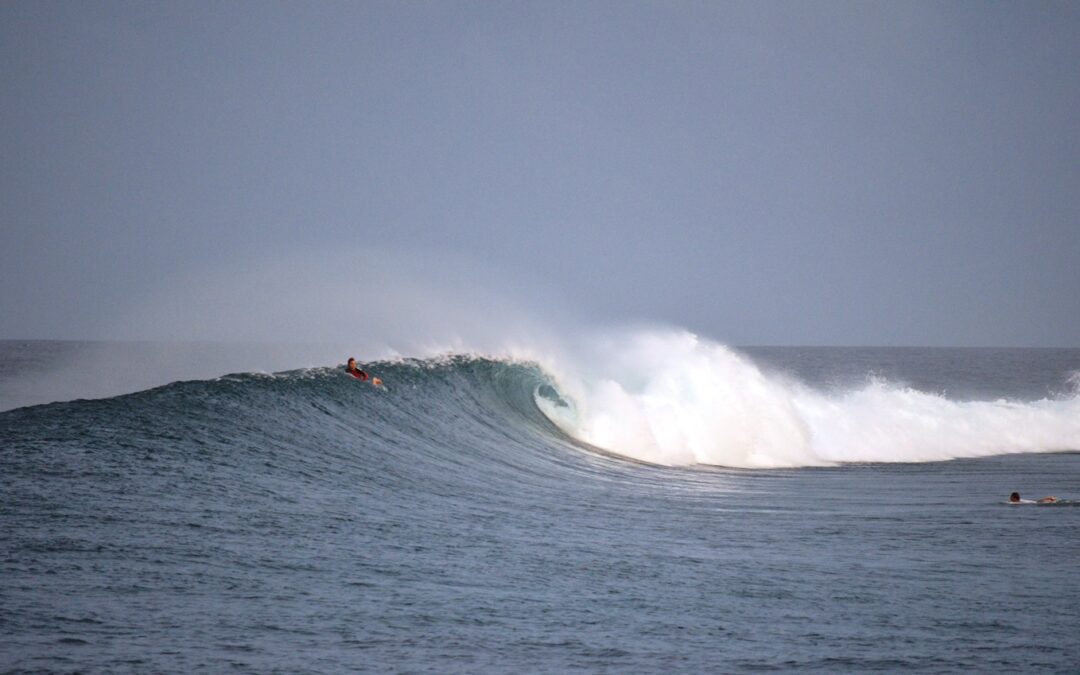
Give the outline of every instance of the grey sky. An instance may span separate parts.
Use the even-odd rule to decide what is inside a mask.
[[[252,255],[364,250],[445,252],[497,270],[510,286],[540,285],[598,322],[641,319],[669,322],[738,344],[816,344],[1080,346],[1080,4],[1047,2],[741,3],[656,2],[426,3],[80,3],[6,2],[0,13],[0,338],[94,338],[108,333],[101,321],[137,301],[148,291]]]

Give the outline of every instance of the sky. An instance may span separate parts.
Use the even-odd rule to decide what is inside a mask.
[[[1073,2],[686,2],[10,2],[0,8],[0,339],[169,339],[177,332],[140,308],[163,306],[184,325],[199,325],[200,304],[181,292],[210,278],[224,295],[235,277],[257,295],[254,271],[315,297],[331,286],[310,283],[324,267],[355,260],[356,278],[332,287],[345,296],[397,298],[397,283],[436,298],[465,273],[471,285],[521,305],[541,325],[553,305],[596,323],[647,321],[673,325],[741,345],[1080,346],[1080,4]],[[496,323],[500,312],[474,306],[464,290],[449,314]],[[277,312],[271,297],[259,299],[259,312]]]

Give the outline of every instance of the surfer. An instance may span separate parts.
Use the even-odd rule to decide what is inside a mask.
[[[355,358],[350,357],[347,362],[346,371],[354,377],[362,381],[366,381],[370,380],[374,386],[378,387],[382,385],[382,380],[378,377],[372,377],[365,371],[357,367]]]
[[[365,371],[357,367],[355,358],[350,357],[347,362],[346,371],[354,377],[363,381],[366,381],[370,379],[370,375]]]
[[[1021,500],[1019,492],[1012,492],[1009,498],[1009,503],[1035,503],[1044,504],[1055,503],[1059,501],[1057,497],[1053,496],[1046,496],[1034,502],[1030,500]]]

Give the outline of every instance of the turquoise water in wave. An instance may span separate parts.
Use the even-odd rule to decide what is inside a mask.
[[[770,470],[651,466],[597,451],[562,432],[536,407],[538,394],[557,406],[564,392],[534,365],[462,358],[373,365],[389,386],[383,391],[359,384],[334,367],[187,381],[113,398],[62,402],[0,412],[0,670],[115,672],[253,671],[624,672],[801,670],[805,671],[1076,671],[1080,663],[1080,573],[1080,454],[1078,450],[917,463],[865,463]],[[771,349],[746,350],[755,361],[826,391],[853,386],[870,375],[961,400],[1067,397],[1080,365],[1080,350]],[[7,348],[7,377],[36,353],[50,359],[57,346],[33,343]],[[1032,498],[1054,493],[1068,501],[1046,506],[1006,504],[1012,490]]]

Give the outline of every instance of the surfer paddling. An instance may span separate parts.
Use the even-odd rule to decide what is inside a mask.
[[[347,362],[346,371],[354,377],[362,381],[370,381],[375,386],[380,386],[382,383],[381,379],[377,377],[373,377],[365,371],[357,367],[357,363],[355,358],[350,357]]]
[[[1009,503],[1032,503],[1031,500],[1021,500],[1020,494],[1017,492],[1012,492],[1009,498]],[[1055,503],[1060,500],[1054,496],[1046,496],[1034,502],[1035,503],[1042,504]]]

